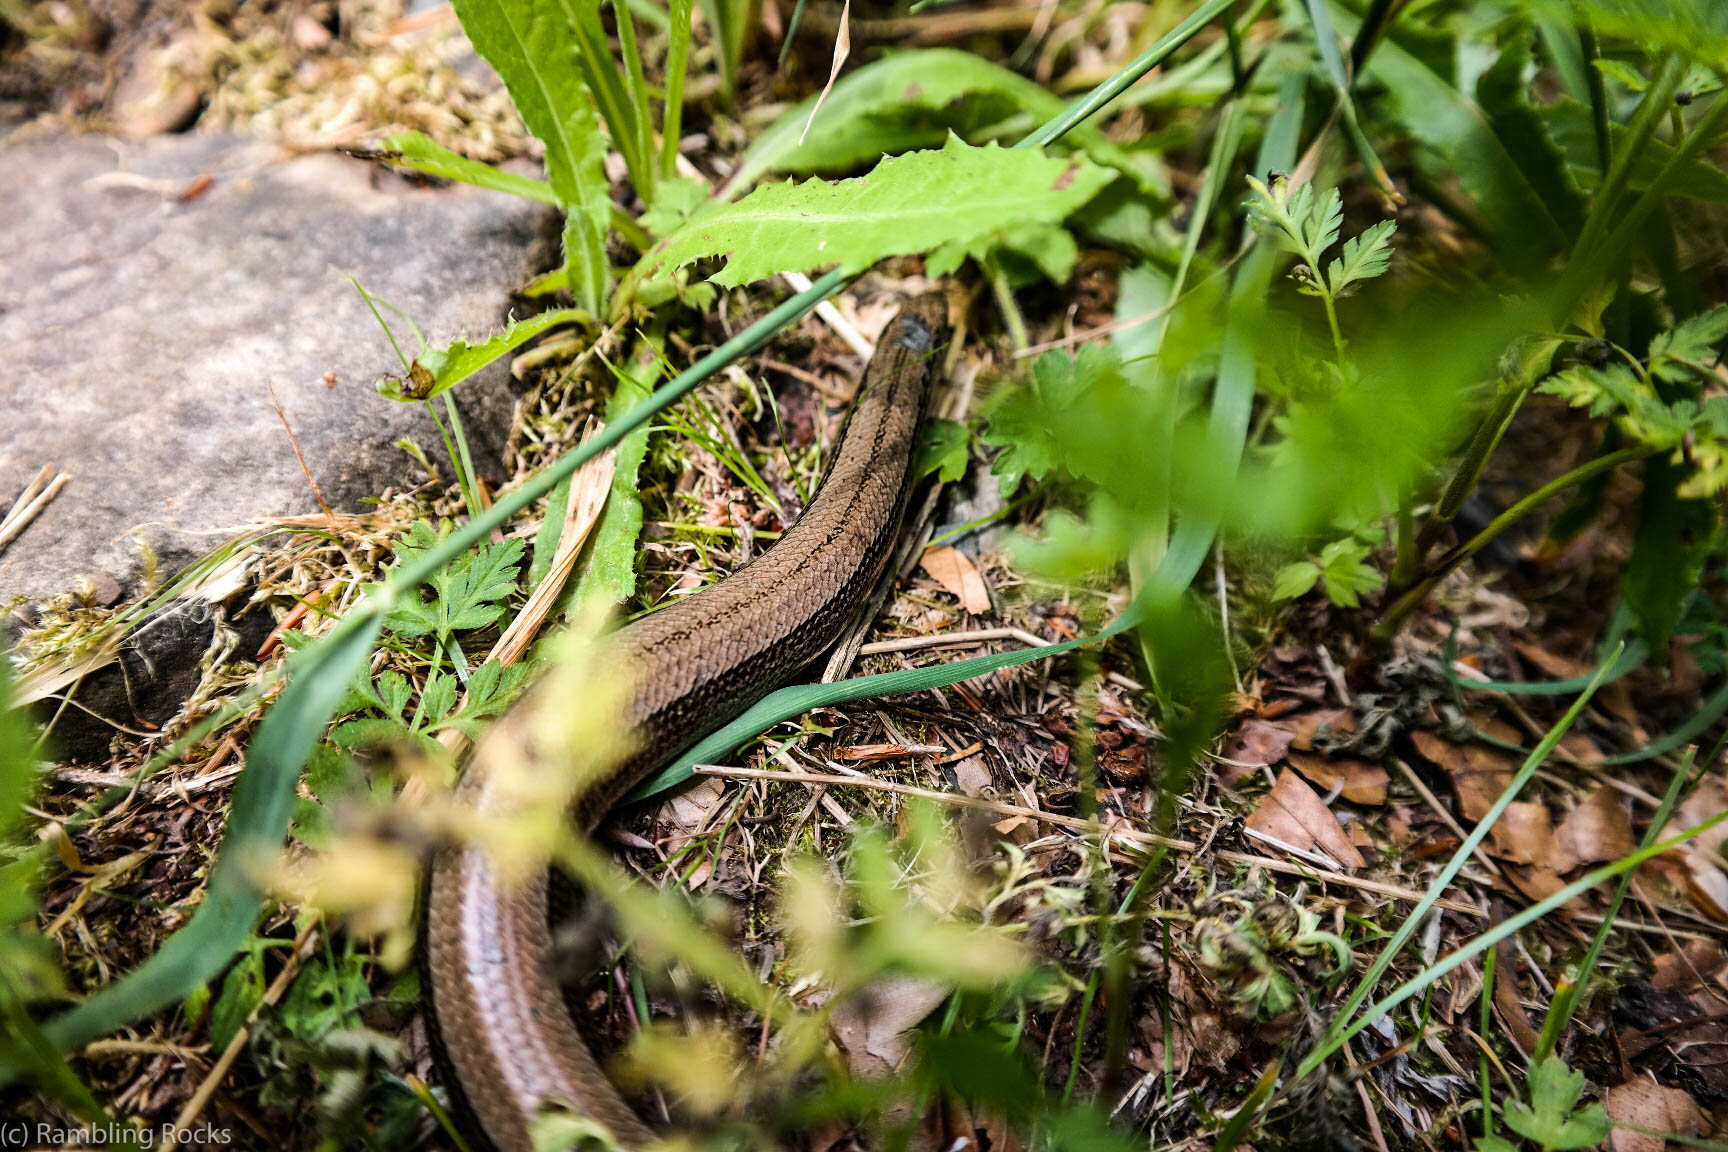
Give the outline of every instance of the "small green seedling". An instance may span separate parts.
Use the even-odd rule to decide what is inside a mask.
[[[1529,1103],[1511,1101],[1503,1109],[1503,1119],[1507,1127],[1544,1152],[1559,1152],[1598,1146],[1608,1135],[1610,1123],[1602,1104],[1595,1103],[1579,1106],[1584,1086],[1584,1074],[1571,1071],[1560,1058],[1550,1056],[1532,1066],[1528,1079]],[[1478,1140],[1477,1147],[1484,1152],[1517,1152],[1518,1145],[1501,1137],[1488,1135]]]

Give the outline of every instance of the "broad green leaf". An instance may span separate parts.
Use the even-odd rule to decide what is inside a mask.
[[[456,181],[556,206],[561,203],[549,183],[467,158],[437,143],[423,133],[409,132],[391,136],[382,145],[392,163],[443,179]]]
[[[1610,1126],[1606,1113],[1599,1103],[1577,1108],[1585,1085],[1583,1073],[1571,1071],[1560,1058],[1551,1056],[1536,1063],[1529,1073],[1529,1105],[1514,1101],[1505,1108],[1503,1118],[1508,1128],[1541,1146],[1547,1152],[1591,1147],[1600,1143],[1607,1137]]]
[[[1562,149],[1575,179],[1583,188],[1594,189],[1602,182],[1599,158],[1590,111],[1583,105],[1567,99],[1540,110],[1555,143]],[[1728,174],[1705,156],[1682,164],[1664,178],[1664,191],[1671,196],[1728,205]],[[1637,192],[1649,189],[1673,158],[1673,146],[1661,139],[1647,139],[1632,158],[1627,187]],[[1632,146],[1631,131],[1623,124],[1610,126],[1610,142],[1616,156],[1624,154]]]
[[[738,203],[718,208],[678,230],[644,256],[638,271],[646,281],[701,258],[724,254],[728,263],[712,280],[723,287],[736,286],[787,271],[807,271],[830,264],[854,272],[889,256],[927,252],[945,243],[976,239],[1017,223],[1059,222],[1086,202],[1110,180],[1109,171],[1078,157],[1062,159],[1027,150],[1007,150],[991,144],[977,149],[951,136],[943,149],[886,159],[868,176],[832,183],[816,180],[762,187]]]
[[[423,348],[410,367],[407,378],[387,377],[376,382],[377,391],[385,397],[403,402],[429,400],[448,390],[549,329],[568,323],[585,323],[592,319],[591,313],[578,309],[556,309],[519,321],[512,321],[503,332],[478,345],[457,339],[443,348]]]
[[[1378,45],[1366,71],[1384,88],[1377,101],[1384,112],[1400,123],[1422,147],[1417,159],[1440,181],[1456,184],[1470,197],[1499,253],[1515,271],[1536,271],[1554,254],[1565,249],[1571,238],[1565,233],[1514,155],[1509,152],[1480,108],[1393,39]]]
[[[1598,58],[1591,63],[1603,74],[1616,80],[1633,92],[1641,93],[1647,89],[1648,81],[1642,74],[1626,62],[1605,58]]]
[[[546,164],[552,189],[569,213],[565,233],[565,253],[573,296],[592,313],[599,314],[610,274],[604,247],[610,212],[610,189],[601,167],[606,145],[571,42],[569,24],[559,0],[453,0],[453,7],[474,49],[498,72],[527,128],[546,146]]]
[[[209,1030],[211,1045],[218,1051],[224,1049],[252,1012],[262,1001],[266,984],[262,951],[254,946],[244,953],[227,974],[222,983],[222,991],[212,1010]]]
[[[941,145],[950,132],[976,143],[1003,136],[1024,116],[1048,119],[1061,113],[1065,103],[1042,86],[974,53],[946,48],[905,50],[868,64],[842,77],[827,95],[813,123],[809,120],[815,96],[786,112],[754,141],[727,182],[728,189],[744,190],[769,173],[813,174],[842,172],[880,157]],[[1164,181],[1087,124],[1070,131],[1067,140],[1094,160],[1131,175],[1143,190],[1163,199],[1169,195]]]
[[[954,420],[931,418],[923,424],[916,474],[920,477],[936,473],[942,482],[955,482],[963,477],[969,461],[970,436],[965,425]]]
[[[1638,631],[1652,651],[1665,652],[1668,639],[1679,619],[1686,599],[1696,591],[1704,563],[1715,544],[1716,509],[1707,501],[1680,498],[1679,489],[1689,470],[1660,456],[1643,461],[1643,485],[1637,530],[1622,582],[1625,599],[1637,622]]]
[[[1660,50],[1671,50],[1703,65],[1719,68],[1723,58],[1728,56],[1728,7],[1715,0],[1525,0],[1531,9],[1571,25],[1585,18],[1599,36],[1628,38],[1653,56]]]
[[[650,428],[646,424],[633,432],[616,446],[614,477],[602,514],[594,528],[581,569],[562,602],[579,605],[592,595],[609,604],[623,603],[635,592],[637,547],[643,522],[643,511],[637,478],[647,451]],[[648,395],[654,376],[644,380],[622,373],[606,410],[609,421],[637,405]],[[652,374],[652,368],[637,370]]]
[[[1072,235],[1059,225],[1040,222],[1018,225],[966,242],[951,242],[936,250],[927,260],[927,276],[938,278],[950,275],[968,257],[981,265],[994,252],[1005,266],[1010,263],[1022,266],[1009,270],[1010,280],[1017,285],[1033,283],[1039,275],[1058,285],[1067,282],[1078,259],[1078,247]]]
[[[1303,560],[1284,565],[1277,571],[1273,596],[1275,600],[1295,599],[1307,594],[1315,585],[1321,575],[1319,566],[1311,561]]]
[[[682,176],[660,180],[654,204],[638,218],[638,223],[657,239],[669,235],[694,215],[707,201],[710,191],[709,186],[703,181]]]
[[[1333,259],[1327,273],[1329,290],[1334,297],[1345,295],[1353,285],[1382,275],[1389,267],[1392,254],[1390,238],[1397,228],[1394,220],[1384,220],[1375,223],[1358,236],[1345,242],[1341,259]]]
[[[1575,235],[1584,227],[1585,209],[1582,195],[1546,122],[1530,100],[1531,42],[1534,36],[1526,29],[1515,25],[1501,37],[1502,47],[1498,58],[1476,83],[1476,97],[1493,130],[1509,155],[1517,159],[1523,174],[1567,235]]]

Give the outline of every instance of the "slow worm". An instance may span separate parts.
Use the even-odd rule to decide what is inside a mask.
[[[945,301],[935,294],[914,300],[892,321],[878,342],[823,485],[803,514],[773,547],[726,578],[611,635],[600,658],[632,676],[622,720],[638,748],[621,765],[590,775],[570,802],[574,818],[588,831],[642,778],[794,676],[837,639],[883,574],[912,487],[917,439],[933,366],[947,330]],[[458,1115],[499,1152],[531,1152],[530,1128],[544,1108],[568,1108],[602,1125],[626,1149],[650,1142],[651,1134],[608,1081],[579,1035],[552,971],[546,874],[512,886],[502,881],[484,849],[469,845],[442,849],[430,868],[424,950],[437,1048]],[[536,708],[557,708],[536,688],[483,739],[459,788],[459,798],[480,813],[506,814],[512,802],[491,766],[509,758],[533,757],[528,729]]]

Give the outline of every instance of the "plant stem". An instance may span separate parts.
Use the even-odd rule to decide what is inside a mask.
[[[1329,292],[1322,291],[1321,296],[1325,309],[1337,359],[1342,363],[1345,356],[1345,346],[1337,316],[1334,302]],[[1321,273],[1317,264],[1312,264],[1317,282],[1320,282]]]
[[[1394,589],[1401,589],[1415,579],[1418,562],[1415,535],[1412,496],[1408,489],[1401,489],[1398,498],[1397,521],[1396,558],[1389,585]]]
[[[1597,475],[1626,463],[1654,454],[1657,450],[1643,445],[1622,449],[1591,461],[1559,477],[1526,496],[1509,508],[1467,542],[1455,548],[1445,556],[1413,587],[1396,601],[1382,616],[1373,629],[1373,635],[1381,641],[1395,635],[1411,612],[1423,602],[1443,578],[1548,499]]]
[[[1606,176],[1612,165],[1612,149],[1610,129],[1610,115],[1607,98],[1605,77],[1595,63],[1600,54],[1599,43],[1593,28],[1582,13],[1577,13],[1578,33],[1586,83],[1589,92],[1594,133],[1600,171]]]
[[[1006,277],[993,255],[985,259],[986,274],[1009,332],[1016,351],[1022,351],[1030,345],[1029,333],[1014,298]]]
[[[1450,524],[1475,486],[1521,404],[1533,385],[1534,374],[1514,387],[1503,387],[1498,393],[1493,404],[1478,423],[1463,456],[1424,527],[1418,551],[1424,551],[1446,525]]]

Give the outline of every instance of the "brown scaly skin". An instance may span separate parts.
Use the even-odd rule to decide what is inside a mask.
[[[629,670],[636,688],[623,705],[623,721],[640,751],[584,783],[570,803],[582,826],[590,830],[639,780],[794,676],[835,641],[878,582],[891,553],[911,488],[918,427],[947,326],[944,299],[935,293],[910,302],[884,332],[865,375],[831,467],[816,498],[776,545],[720,582],[622,629],[606,640],[601,666]],[[483,849],[458,846],[435,857],[429,884],[425,944],[431,1006],[446,1082],[460,1098],[458,1110],[498,1152],[529,1152],[533,1119],[547,1105],[568,1108],[596,1120],[626,1149],[650,1142],[650,1133],[601,1072],[566,1011],[560,988],[551,974],[547,876],[510,887],[500,881]],[[481,814],[501,815],[510,807],[490,764],[532,761],[531,720],[537,707],[556,708],[541,689],[532,693],[487,734],[460,786],[459,796]]]

